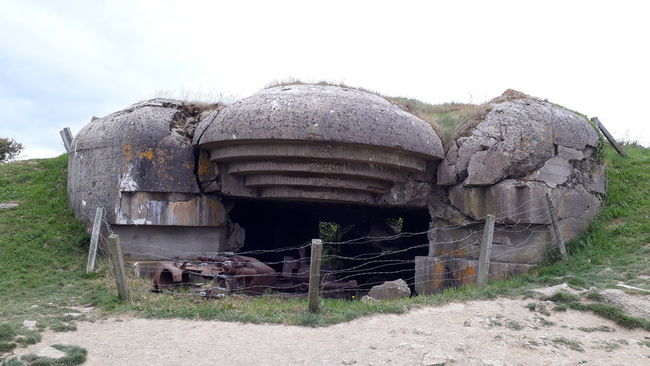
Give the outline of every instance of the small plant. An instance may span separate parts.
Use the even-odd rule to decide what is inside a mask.
[[[555,325],[555,323],[551,321],[549,321],[541,317],[538,317],[536,318],[542,326],[550,326]]]
[[[573,351],[583,352],[585,351],[582,345],[579,341],[571,340],[567,338],[563,337],[558,337],[553,339],[552,340],[553,343],[560,344],[564,345],[570,349],[575,350]]]
[[[569,306],[566,304],[556,304],[558,305],[554,306],[553,310],[559,312],[563,312],[568,310]]]
[[[590,292],[588,293],[587,293],[586,297],[591,300],[600,302],[604,301],[604,298],[600,293],[596,292]]]
[[[523,327],[519,322],[512,320],[511,320],[506,323],[506,327],[513,330],[518,331],[522,330],[523,328]]]
[[[583,332],[589,332],[587,333],[596,332],[614,332],[614,329],[604,325],[597,327],[578,327],[577,329]]]
[[[15,342],[16,342],[23,345],[30,345],[35,344],[41,341],[42,337],[40,333],[36,332],[28,332],[27,334],[21,335],[15,338]]]
[[[16,331],[14,327],[7,323],[0,323],[0,341],[11,341],[16,335]]]
[[[605,342],[599,342],[601,345],[597,347],[595,347],[603,350],[607,352],[611,352],[615,350],[620,348],[622,346],[618,343],[614,342],[603,341]]]
[[[6,342],[0,342],[0,353],[6,353],[12,351],[17,345],[18,344]]]
[[[76,325],[72,324],[60,323],[56,323],[52,325],[51,324],[50,329],[55,332],[61,332],[76,331],[77,329]]]
[[[29,354],[21,357],[22,363],[17,363],[14,365],[39,366],[71,366],[83,364],[86,360],[87,356],[87,350],[81,347],[66,345],[51,345],[54,348],[67,354],[64,357],[56,359],[38,356],[34,354]]]

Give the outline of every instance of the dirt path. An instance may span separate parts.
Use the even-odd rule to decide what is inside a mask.
[[[573,311],[553,312],[550,317],[524,308],[528,301],[500,299],[495,301],[481,301],[419,309],[403,315],[379,315],[325,328],[309,328],[290,326],[240,324],[215,321],[163,320],[123,318],[78,323],[78,331],[67,333],[45,332],[43,342],[28,349],[20,350],[21,354],[32,352],[51,344],[70,344],[85,347],[89,353],[86,365],[383,365],[432,365],[446,362],[450,365],[633,365],[650,364],[650,332],[620,328],[611,322],[587,313]],[[608,326],[612,331],[582,331],[577,328],[595,328]]]

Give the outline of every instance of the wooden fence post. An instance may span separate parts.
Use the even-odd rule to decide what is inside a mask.
[[[88,256],[86,269],[86,273],[90,273],[94,271],[94,269],[99,238],[101,233],[101,229],[103,220],[103,207],[97,207],[93,225]]]
[[[493,238],[495,219],[495,215],[488,214],[486,218],[480,250],[479,262],[477,278],[477,285],[481,287],[485,286],[487,283],[489,275],[490,259]]]
[[[119,235],[111,234],[108,239],[110,250],[111,260],[113,264],[115,275],[116,282],[118,290],[118,298],[121,300],[129,300],[129,296],[124,265],[119,238]]]
[[[614,138],[601,122],[599,121],[598,117],[594,117],[590,120],[595,123],[610,143],[621,156],[626,157],[627,157],[627,155],[623,149],[616,141]]]
[[[553,202],[552,202],[550,193],[546,192],[546,198],[550,217],[552,226],[554,233],[556,243],[559,248],[561,254],[563,259],[567,259],[567,253],[564,240],[558,225],[558,220],[557,213],[554,206]]]
[[[71,128],[66,127],[60,131],[60,134],[67,152],[70,153],[72,149],[72,135],[70,129]]]
[[[310,312],[315,313],[319,311],[320,305],[319,291],[320,287],[320,274],[321,260],[322,246],[323,242],[319,239],[313,239],[311,246],[310,270],[308,303],[308,308]]]

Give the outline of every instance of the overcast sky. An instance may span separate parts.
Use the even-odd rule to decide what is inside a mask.
[[[413,97],[433,104],[451,101],[481,103],[511,88],[552,101],[591,116],[598,116],[616,136],[650,145],[648,90],[650,83],[650,9],[641,1],[437,1],[223,1],[24,1],[0,0],[0,137],[11,137],[27,146],[24,157],[50,157],[64,152],[58,131],[69,125],[74,134],[94,116],[103,116],[140,100],[160,96],[216,98],[220,93],[232,99],[249,96],[273,80],[292,77],[310,81],[325,79],[360,86],[388,95]]]

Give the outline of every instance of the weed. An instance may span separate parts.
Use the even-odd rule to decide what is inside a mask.
[[[601,341],[603,342],[598,342],[599,344],[600,345],[595,348],[601,349],[607,352],[611,352],[615,350],[620,348],[621,346],[619,343],[606,341]]]
[[[31,332],[27,332],[27,334],[21,335],[15,338],[15,341],[20,344],[25,345],[30,345],[35,344],[41,341],[42,337],[40,333],[33,331]]]
[[[490,318],[488,323],[488,327],[492,328],[498,326],[503,326],[503,323],[498,320],[497,320]]]
[[[81,347],[66,345],[51,345],[54,348],[67,354],[63,357],[58,359],[53,359],[51,358],[38,356],[34,354],[23,355],[20,360],[27,364],[25,366],[71,366],[83,364],[86,360],[88,351]]]
[[[597,327],[578,327],[577,329],[581,331],[590,333],[593,332],[612,332],[615,330],[614,329],[604,325]]]
[[[571,340],[567,338],[563,337],[557,337],[551,340],[552,342],[557,344],[561,344],[575,351],[581,352],[585,351],[582,345],[579,341]]]
[[[536,318],[542,326],[550,326],[555,325],[555,323],[551,321],[549,321],[541,317],[538,317]]]
[[[580,297],[576,295],[565,293],[560,292],[552,296],[543,298],[546,301],[551,301],[557,303],[568,303],[575,302],[580,300]]]
[[[537,304],[533,302],[531,302],[526,305],[526,308],[531,311],[535,311],[536,309]]]
[[[15,328],[11,325],[7,323],[0,323],[0,341],[11,341],[16,335],[17,334]]]
[[[76,331],[77,329],[76,325],[72,324],[60,323],[55,323],[50,326],[51,330],[55,332],[61,332]]]
[[[595,292],[590,292],[586,294],[586,298],[592,300],[600,302],[604,301],[604,297],[599,293]]]
[[[0,342],[0,353],[6,353],[12,351],[17,345],[18,344],[6,342]]]
[[[566,304],[562,304],[563,303],[559,304],[556,304],[558,305],[554,306],[553,310],[559,312],[563,312],[568,310],[569,308],[570,307]]]
[[[522,330],[523,328],[523,327],[519,322],[512,320],[511,320],[506,323],[506,327],[513,330],[518,331]]]

